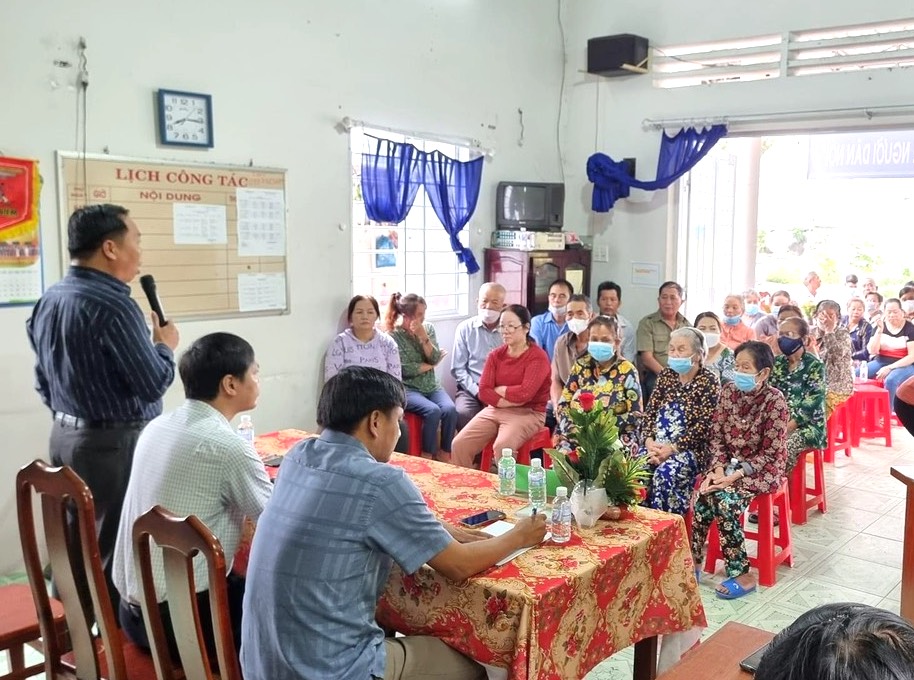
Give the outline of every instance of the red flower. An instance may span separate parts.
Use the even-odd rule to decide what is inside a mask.
[[[485,604],[485,609],[488,617],[492,619],[496,618],[500,614],[508,610],[508,606],[507,601],[505,597],[497,595],[493,595],[488,598]]]
[[[568,453],[566,457],[569,462],[576,465],[579,461],[579,456],[576,450],[573,450]]]
[[[646,499],[647,495],[647,491],[645,487],[640,485],[637,489],[637,494],[640,500],[643,501]]]
[[[595,397],[593,393],[585,392],[580,394],[578,400],[581,407],[583,411],[587,412],[591,410],[594,406],[595,402]]]

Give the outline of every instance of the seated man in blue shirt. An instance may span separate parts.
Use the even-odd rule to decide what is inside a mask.
[[[567,332],[566,317],[568,299],[575,293],[572,284],[564,279],[557,279],[549,287],[549,305],[547,311],[533,317],[529,334],[543,350],[547,352],[551,363],[553,358],[555,343],[559,336]]]
[[[402,383],[388,374],[370,367],[352,366],[342,370],[323,386],[316,419],[323,431],[319,438],[302,441],[286,455],[271,499],[258,524],[249,563],[242,624],[242,668],[246,680],[312,680],[390,678],[485,678],[483,667],[430,636],[387,638],[375,620],[375,609],[394,560],[405,573],[413,574],[426,563],[449,579],[459,581],[490,567],[517,549],[538,544],[545,535],[545,516],[522,520],[510,531],[495,538],[443,524],[435,517],[403,469],[387,464],[397,440],[406,397]]]

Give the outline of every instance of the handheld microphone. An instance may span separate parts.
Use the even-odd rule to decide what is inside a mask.
[[[151,309],[155,312],[159,320],[159,326],[165,326],[167,322],[159,299],[156,290],[156,284],[154,278],[151,274],[140,276],[140,284],[146,296]]]

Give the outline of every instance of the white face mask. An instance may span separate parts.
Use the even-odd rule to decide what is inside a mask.
[[[720,342],[721,333],[702,332],[706,340],[707,346],[710,349],[716,347]]]
[[[490,325],[496,323],[500,316],[501,312],[497,310],[484,309],[480,309],[479,312],[478,317],[483,324]]]
[[[566,321],[567,326],[569,330],[576,335],[580,334],[588,328],[589,321],[585,319],[571,318]]]
[[[902,302],[902,308],[906,315],[907,314],[914,313],[914,300],[906,300]]]
[[[561,316],[566,314],[567,309],[567,305],[557,306],[549,305],[548,309],[552,315],[557,316]]]

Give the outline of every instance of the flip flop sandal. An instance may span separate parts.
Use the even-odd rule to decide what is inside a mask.
[[[728,600],[737,599],[755,591],[757,587],[754,585],[747,589],[740,585],[736,578],[730,578],[719,584],[727,590],[726,594],[715,589],[715,593],[718,598]]]

